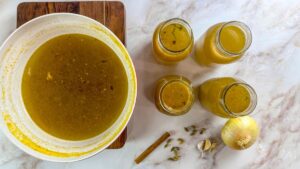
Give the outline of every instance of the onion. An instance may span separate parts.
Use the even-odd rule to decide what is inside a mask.
[[[229,119],[223,127],[221,132],[221,136],[224,143],[229,147],[236,150],[241,150],[246,149],[253,145],[255,142],[259,134],[259,128],[255,120],[251,117],[247,116],[242,116],[244,117],[240,117]]]

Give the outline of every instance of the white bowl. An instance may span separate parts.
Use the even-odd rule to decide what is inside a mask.
[[[75,161],[89,157],[101,151],[111,144],[121,133],[126,126],[132,114],[135,103],[137,89],[136,76],[133,64],[129,55],[126,49],[117,37],[108,29],[105,26],[94,20],[80,15],[65,13],[56,13],[42,16],[32,20],[23,25],[11,34],[0,48],[0,116],[0,126],[8,138],[17,146],[29,154],[38,158],[45,160],[60,162],[66,162]],[[128,79],[128,97],[124,108],[121,114],[113,125],[104,132],[97,136],[90,139],[79,141],[73,141],[63,140],[50,135],[39,128],[32,120],[26,111],[21,94],[21,83],[23,72],[27,62],[35,50],[42,44],[48,40],[61,34],[78,33],[88,35],[98,39],[107,44],[119,57],[125,68]]]

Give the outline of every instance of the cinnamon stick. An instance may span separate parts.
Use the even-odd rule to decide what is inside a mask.
[[[162,143],[170,136],[170,133],[168,132],[166,132],[151,145],[141,154],[135,159],[136,164],[139,164],[141,162],[154,150]]]

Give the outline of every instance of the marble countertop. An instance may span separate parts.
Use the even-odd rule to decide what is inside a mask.
[[[257,0],[183,0],[125,0],[127,15],[127,46],[136,67],[138,82],[138,95],[136,107],[128,128],[128,139],[124,148],[117,150],[106,150],[88,159],[71,163],[56,163],[39,160],[24,153],[16,147],[0,132],[0,169],[53,169],[72,168],[77,169],[81,168],[88,169],[126,169],[130,168],[139,169],[227,169],[231,168],[238,169],[281,169],[285,168],[294,169],[300,168],[300,45],[300,0],[271,0],[265,1]],[[261,135],[256,144],[245,151],[234,151],[222,145],[218,146],[216,151],[201,158],[201,154],[196,149],[195,144],[203,138],[212,136],[217,137],[225,120],[212,115],[202,108],[197,100],[192,109],[188,114],[178,117],[170,117],[158,112],[153,103],[152,95],[153,85],[156,79],[164,75],[177,73],[189,78],[195,86],[212,77],[233,76],[244,80],[254,87],[258,95],[258,105],[253,116],[261,126]],[[188,21],[191,25],[196,40],[209,26],[222,21],[239,20],[249,25],[253,34],[253,41],[252,45],[244,58],[232,64],[220,66],[213,68],[204,68],[197,65],[191,57],[175,66],[166,66],[157,64],[153,58],[151,44],[152,35],[156,25],[160,22],[173,17],[179,17]],[[170,151],[161,146],[139,165],[134,164],[134,158],[139,154],[165,131],[173,131],[173,138],[186,137],[186,142],[182,147],[182,160],[175,162],[167,161]],[[0,0],[0,43],[2,43],[16,27],[16,6],[21,1],[5,0]],[[209,129],[205,134],[190,137],[182,128],[192,124]]]

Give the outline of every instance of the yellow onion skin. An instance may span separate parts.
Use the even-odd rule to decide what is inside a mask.
[[[233,149],[237,150],[241,150],[246,149],[253,145],[259,135],[259,127],[255,120],[252,117],[248,116],[242,116],[244,117],[240,117],[229,119],[223,127],[221,132],[221,136],[224,143],[224,144]]]

